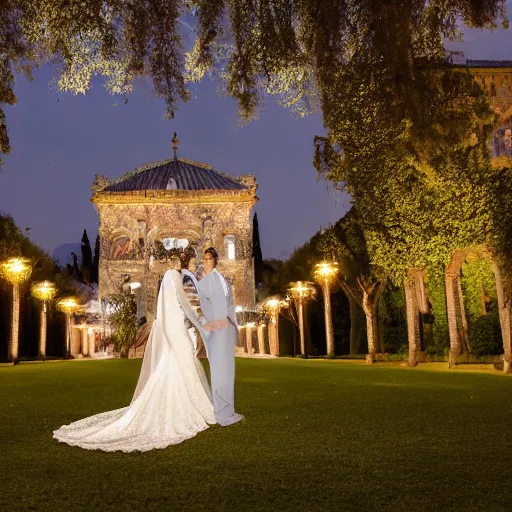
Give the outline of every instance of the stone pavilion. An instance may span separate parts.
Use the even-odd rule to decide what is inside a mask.
[[[236,305],[250,309],[255,307],[254,267],[253,263],[251,210],[258,200],[256,196],[257,184],[253,175],[233,177],[218,171],[209,165],[177,156],[178,141],[176,135],[173,140],[174,158],[160,162],[144,165],[112,181],[104,176],[96,175],[92,188],[92,202],[98,210],[100,226],[99,298],[131,289],[137,298],[138,317],[154,318],[159,284],[165,271],[171,266],[172,249],[188,246],[194,247],[200,262],[203,249],[214,246],[219,254],[219,269],[232,283]]]

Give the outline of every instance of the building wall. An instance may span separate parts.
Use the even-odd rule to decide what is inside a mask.
[[[195,247],[200,259],[203,250],[212,245],[219,253],[219,271],[232,281],[237,305],[253,308],[255,304],[254,271],[252,253],[252,226],[250,214],[254,200],[239,202],[226,202],[214,204],[189,203],[165,204],[97,204],[100,220],[100,235],[101,245],[99,271],[99,291],[100,297],[119,292],[128,274],[132,282],[141,282],[141,287],[136,291],[138,302],[139,316],[145,315],[149,319],[154,318],[159,282],[165,271],[170,266],[168,261],[159,261],[151,258],[155,244],[166,238],[186,239]],[[235,260],[228,260],[225,244],[225,235],[233,235],[235,239],[236,256]]]

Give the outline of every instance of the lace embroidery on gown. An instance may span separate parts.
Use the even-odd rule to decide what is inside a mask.
[[[123,408],[95,415],[64,426],[55,431],[53,437],[61,442],[91,450],[133,452],[162,448],[183,442],[216,423],[211,394],[203,368],[194,355],[193,344],[186,327],[184,309],[190,313],[183,301],[180,273],[172,270],[165,273],[158,298],[157,316],[150,333],[137,386],[131,404]]]

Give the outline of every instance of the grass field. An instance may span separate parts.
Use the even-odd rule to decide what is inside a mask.
[[[0,368],[0,510],[90,511],[115,510],[220,510],[231,511],[262,510],[453,510],[510,511],[512,502],[512,378],[498,373],[433,371],[424,367],[412,369],[327,361],[237,359],[237,409],[246,416],[245,422],[226,428],[215,426],[181,445],[142,454],[89,452],[52,441],[52,431],[61,425],[89,415],[126,405],[131,399],[141,360],[122,360],[33,363]]]

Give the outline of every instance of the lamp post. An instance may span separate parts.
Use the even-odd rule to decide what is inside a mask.
[[[284,301],[278,299],[274,297],[268,300],[264,304],[264,309],[268,311],[270,319],[269,324],[269,329],[268,333],[269,339],[270,351],[271,355],[278,356],[280,355],[279,335],[279,314],[280,310],[284,305]]]
[[[304,303],[315,296],[316,291],[314,287],[311,283],[303,281],[298,281],[295,283],[290,283],[288,291],[294,300],[298,314],[298,321],[300,337],[301,352],[303,357],[307,357],[305,340],[304,319]]]
[[[47,308],[48,302],[56,295],[56,289],[54,284],[48,281],[32,284],[31,291],[32,296],[42,302],[40,322],[39,354],[39,358],[44,358],[46,354],[47,326]]]
[[[80,308],[80,306],[74,297],[69,297],[61,300],[57,304],[57,309],[62,312],[66,314],[66,358],[71,358],[70,346],[71,344],[71,315]]]
[[[331,281],[336,275],[338,271],[338,264],[335,262],[331,263],[327,262],[323,262],[316,265],[315,274],[314,272],[315,278],[320,284],[323,290],[324,302],[325,327],[326,333],[327,357],[335,358],[335,349],[333,328],[332,315],[330,292],[330,285]]]
[[[1,264],[0,272],[2,276],[12,284],[13,288],[11,327],[11,333],[9,342],[8,357],[10,361],[17,363],[19,356],[19,311],[20,303],[19,286],[31,276],[32,268],[27,258],[12,258]]]

